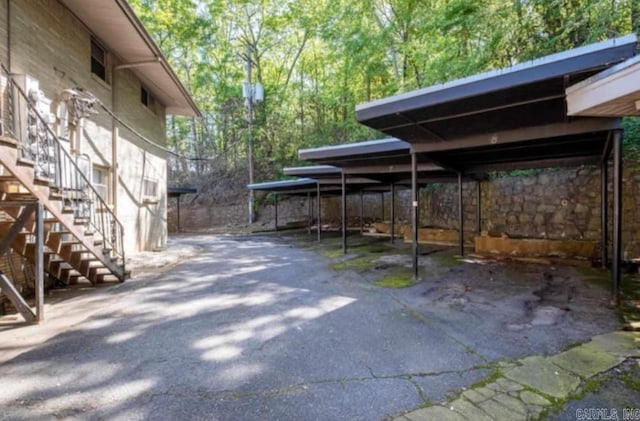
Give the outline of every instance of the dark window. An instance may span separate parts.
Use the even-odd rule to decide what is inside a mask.
[[[146,89],[143,87],[141,87],[141,103],[146,106],[149,107],[150,103],[150,96]]]
[[[154,98],[150,92],[148,90],[141,86],[140,95],[140,99],[142,104],[150,110],[155,113],[155,102]]]
[[[93,39],[91,41],[91,72],[99,77],[106,82],[106,54],[104,49]]]

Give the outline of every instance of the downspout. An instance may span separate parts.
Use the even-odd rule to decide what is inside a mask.
[[[111,177],[111,200],[113,209],[112,210],[115,216],[118,217],[118,165],[117,160],[118,152],[118,148],[119,126],[116,118],[112,116],[112,149],[111,154],[112,154]],[[112,91],[111,106],[114,116],[117,116],[117,87],[116,83],[117,79],[117,67],[114,67],[114,71],[112,73]]]
[[[10,6],[11,0],[6,0],[6,8],[7,14],[6,12],[7,24],[7,37],[6,41],[7,45],[7,67],[10,74],[12,73],[11,50],[11,15],[10,10],[11,10]]]

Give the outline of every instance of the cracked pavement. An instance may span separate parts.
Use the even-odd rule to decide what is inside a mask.
[[[84,295],[47,307],[47,322],[38,326],[25,326],[0,331],[0,398],[0,419],[51,419],[55,418],[260,420],[372,420],[390,418],[418,407],[447,408],[439,405],[504,367],[500,361],[526,356],[527,345],[513,344],[518,330],[487,338],[487,330],[496,326],[473,327],[476,313],[446,321],[447,312],[429,308],[418,302],[424,285],[399,291],[373,287],[366,277],[350,271],[335,272],[319,254],[270,237],[197,236],[173,238],[172,248],[179,251],[171,266],[149,259],[150,271],[135,271],[131,282],[88,292]],[[562,345],[601,332],[585,329],[577,336],[568,336],[561,330],[532,328],[532,338],[551,353]],[[496,392],[489,399],[503,406],[512,405],[513,393],[541,408],[545,398],[509,384],[506,393]],[[473,403],[473,393],[463,398]]]

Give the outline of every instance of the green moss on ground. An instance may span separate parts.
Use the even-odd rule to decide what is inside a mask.
[[[576,267],[575,270],[579,273],[583,280],[592,283],[601,287],[604,289],[610,290],[611,286],[610,275],[609,271],[600,268],[580,267]]]
[[[445,268],[450,268],[462,265],[464,264],[464,260],[459,256],[452,255],[448,254],[438,254],[430,257],[435,260],[440,267]]]
[[[375,256],[360,256],[340,262],[332,264],[331,267],[335,270],[364,270],[371,269],[376,258]]]
[[[635,364],[629,371],[625,371],[621,374],[621,378],[625,385],[631,389],[636,390],[634,391],[640,392],[640,364]]]
[[[416,284],[413,278],[413,274],[408,269],[402,268],[393,273],[390,273],[384,276],[380,279],[374,282],[374,285],[385,288],[403,288],[410,287]]]
[[[330,250],[325,250],[321,252],[322,255],[327,258],[332,259],[337,258],[344,255],[342,249],[332,249]]]

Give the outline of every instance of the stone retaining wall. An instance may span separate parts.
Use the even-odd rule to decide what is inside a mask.
[[[510,237],[584,240],[599,241],[601,212],[600,197],[600,170],[596,167],[581,167],[572,169],[557,169],[533,171],[521,176],[493,176],[489,179],[481,182],[481,229],[507,233]],[[420,190],[420,225],[438,228],[458,229],[457,184],[436,184]],[[640,213],[640,171],[628,167],[623,174],[623,251],[625,259],[640,256],[640,219],[635,216]],[[187,230],[211,226],[238,225],[246,224],[246,204],[189,209],[186,205],[182,211],[182,227]],[[390,193],[368,193],[364,195],[364,218],[366,223],[390,220]],[[464,182],[463,189],[466,234],[469,238],[477,232],[476,217],[476,182]],[[306,198],[282,198],[279,204],[279,221],[283,225],[287,222],[305,219],[307,214]],[[396,222],[409,224],[411,219],[410,190],[398,187],[396,203]],[[323,223],[340,225],[340,197],[327,197],[323,199],[322,216]],[[360,195],[352,195],[347,201],[349,225],[358,225],[360,213]],[[258,223],[265,226],[273,224],[273,204],[261,206],[258,212]],[[170,228],[174,227],[175,209],[170,214]],[[610,215],[612,202],[612,187],[610,182],[609,189]]]

